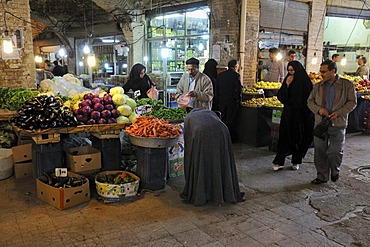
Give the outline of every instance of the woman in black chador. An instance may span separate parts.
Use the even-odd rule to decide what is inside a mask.
[[[284,106],[281,118],[279,132],[279,137],[276,157],[273,161],[275,171],[283,169],[286,156],[292,155],[292,170],[298,170],[303,158],[311,144],[313,139],[313,132],[314,120],[313,115],[307,106],[307,100],[312,89],[312,83],[301,63],[297,61],[290,61],[287,67],[288,73],[284,80],[282,85],[278,92],[277,96],[280,102],[284,104]]]
[[[198,206],[206,204],[207,202],[222,203],[235,203],[243,201],[243,195],[240,191],[230,135],[227,127],[212,110],[205,109],[194,109],[186,116],[184,124],[184,158],[185,186],[183,192],[180,196],[185,203],[191,203]]]
[[[216,60],[214,59],[209,59],[205,64],[205,69],[204,67],[203,73],[205,74],[211,79],[213,88],[213,96],[214,94],[212,101],[212,110],[215,111],[219,110],[218,102],[218,98],[216,96],[216,91],[215,93],[216,88],[217,70],[217,66],[218,64]]]
[[[147,92],[151,87],[154,84],[146,73],[146,67],[139,63],[136,63],[132,68],[129,75],[128,80],[123,86],[125,92],[129,91],[131,88],[134,93],[139,90],[140,94],[137,98],[139,99],[144,98],[148,98],[147,93]]]

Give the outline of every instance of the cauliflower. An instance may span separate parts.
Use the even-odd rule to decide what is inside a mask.
[[[115,94],[120,94],[120,95],[124,94],[124,89],[122,87],[118,86],[111,88],[109,92],[112,96],[117,95]]]
[[[54,84],[52,80],[48,79],[46,79],[40,82],[41,91],[44,92],[53,91]]]
[[[113,95],[112,99],[113,103],[117,106],[124,105],[126,102],[126,100],[124,96],[122,95],[124,94],[116,94],[114,95]]]
[[[132,112],[132,110],[130,106],[128,105],[120,105],[122,106],[118,106],[117,110],[119,111],[122,116],[130,116],[130,115]]]

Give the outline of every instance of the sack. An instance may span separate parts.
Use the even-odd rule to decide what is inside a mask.
[[[187,94],[184,94],[180,96],[179,97],[177,100],[178,107],[179,106],[183,108],[185,108],[189,106],[190,101],[191,97],[186,93]]]
[[[329,127],[331,124],[331,118],[329,117],[324,117],[321,122],[314,128],[313,135],[321,139],[325,139],[325,136],[327,132]]]
[[[147,95],[150,99],[154,100],[158,100],[158,91],[155,86],[153,86],[147,91]]]

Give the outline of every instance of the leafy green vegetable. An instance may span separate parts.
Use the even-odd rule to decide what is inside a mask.
[[[159,100],[153,100],[149,98],[143,98],[141,99],[140,99],[136,101],[137,105],[137,106],[146,105],[148,104],[154,106],[159,106],[163,105],[163,101],[161,99]]]
[[[146,115],[148,116],[151,115],[156,117],[160,119],[161,118],[169,120],[182,120],[186,117],[187,113],[183,109],[179,108],[161,108],[157,110],[152,110],[152,111],[147,113]]]
[[[35,97],[41,92],[37,91],[33,91],[28,89],[22,88],[0,88],[0,109],[3,109],[16,110],[20,109],[24,102],[30,99],[31,98]]]

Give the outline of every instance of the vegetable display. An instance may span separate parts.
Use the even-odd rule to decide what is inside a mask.
[[[21,108],[24,102],[32,98],[36,97],[39,93],[39,91],[32,91],[27,89],[21,88],[0,88],[0,109],[17,110]]]
[[[146,105],[148,104],[154,106],[159,106],[163,105],[163,101],[161,100],[154,100],[150,98],[144,98],[137,100],[137,106]]]
[[[147,113],[146,116],[154,116],[160,119],[161,118],[168,120],[184,120],[187,114],[183,109],[179,108],[161,108],[157,110],[152,110],[152,111]]]
[[[74,177],[66,176],[68,177],[56,177],[55,174],[49,174],[45,172],[44,171],[43,176],[39,177],[39,180],[51,186],[58,188],[68,188],[81,186],[87,182],[87,180],[86,178],[82,176],[78,178]]]
[[[8,121],[0,121],[0,148],[10,148],[16,145],[16,136],[14,132],[13,131],[12,127],[9,123]]]
[[[118,185],[121,184],[130,183],[136,181],[135,179],[128,174],[124,172],[118,172],[120,173],[110,174],[105,174],[105,173],[98,175],[96,181],[103,183],[114,184]]]
[[[29,130],[40,129],[44,129],[58,127],[68,127],[77,125],[77,121],[73,114],[68,107],[62,105],[58,98],[53,96],[41,95],[34,98],[28,100],[24,103],[22,107],[17,113],[11,120],[15,125],[23,129]]]
[[[84,95],[84,98],[78,105],[79,108],[74,110],[74,113],[79,123],[86,124],[108,124],[117,123],[116,118],[120,116],[120,112],[116,109],[112,99],[111,95],[107,93],[102,94],[100,98],[98,94],[88,93]]]
[[[180,126],[175,126],[171,124],[167,121],[163,119],[159,119],[153,116],[139,116],[131,125],[125,128],[125,132],[131,135],[143,137],[158,138],[171,138],[178,137],[181,133]]]

